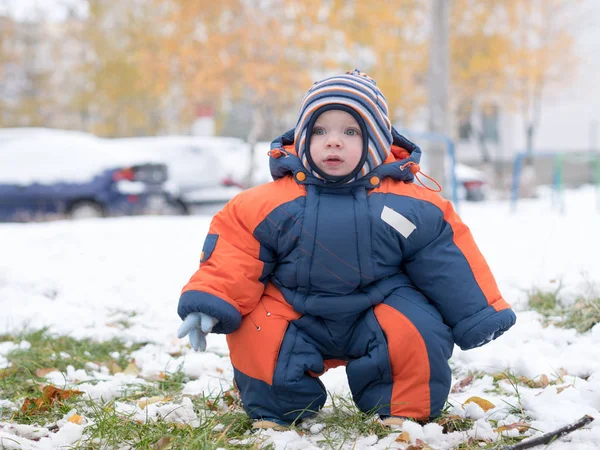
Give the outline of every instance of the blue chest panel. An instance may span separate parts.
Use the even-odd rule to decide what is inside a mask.
[[[363,230],[357,229],[355,211],[357,207],[354,197],[350,195],[320,194],[318,204],[314,241],[315,241],[310,269],[309,283],[311,292],[316,293],[320,292],[341,295],[353,292],[361,283],[361,274],[358,247]],[[363,216],[368,211],[362,211]]]
[[[403,237],[380,217],[385,206],[399,211],[407,206],[405,198],[380,192],[367,195],[367,189],[356,189],[350,192],[340,193],[307,186],[307,195],[279,207],[255,230],[255,234],[265,247],[271,249],[274,266],[273,275],[275,284],[302,294],[320,294],[338,296],[348,295],[377,281],[398,273],[403,262],[402,243]]]

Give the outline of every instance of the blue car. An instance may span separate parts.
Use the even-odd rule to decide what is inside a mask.
[[[168,203],[168,195],[163,189],[163,183],[167,180],[166,166],[157,164],[103,170],[87,182],[77,183],[62,182],[51,184],[32,183],[27,185],[5,184],[0,181],[0,221],[21,221],[40,220],[56,217],[66,217],[75,219],[99,217],[163,213]]]
[[[100,144],[101,140],[27,139],[0,146],[0,221],[19,221],[46,220],[54,218],[70,218],[74,219],[145,214],[161,214],[167,212],[171,195],[164,189],[168,176],[165,164],[150,161],[146,163],[131,155],[115,154],[107,147]]]

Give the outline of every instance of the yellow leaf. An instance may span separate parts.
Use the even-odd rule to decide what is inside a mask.
[[[107,365],[108,368],[111,373],[114,374],[118,373],[123,372],[123,370],[115,361],[111,360]]]
[[[409,433],[405,431],[404,431],[400,433],[400,434],[395,440],[396,442],[400,442],[409,443],[411,438]]]
[[[155,396],[143,399],[138,402],[138,406],[142,409],[146,408],[148,405],[168,400],[168,397],[156,396]]]
[[[68,422],[74,423],[77,424],[81,424],[84,420],[85,419],[81,416],[77,414],[75,414],[68,418]]]
[[[483,410],[485,412],[495,407],[495,405],[489,401],[479,397],[475,396],[468,398],[463,404],[474,403],[480,406]]]
[[[135,360],[129,363],[123,372],[125,374],[134,375],[138,375],[141,371],[139,367],[135,364]]]

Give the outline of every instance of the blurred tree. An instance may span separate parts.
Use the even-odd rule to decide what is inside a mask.
[[[485,116],[485,109],[501,104],[509,109],[518,111],[523,119],[527,150],[531,158],[534,147],[535,133],[540,122],[543,102],[549,91],[565,86],[577,67],[574,48],[575,35],[578,29],[575,13],[581,2],[577,0],[453,0],[451,49],[452,59],[452,88],[454,105],[459,123],[470,127],[470,132],[475,133],[484,163],[492,159],[486,144],[485,120],[474,120],[474,115]]]
[[[18,56],[14,53],[15,28],[15,24],[11,17],[0,15],[0,126],[6,126],[10,123],[9,114],[10,100],[12,95],[10,82],[11,74],[11,70]]]
[[[507,67],[511,43],[508,34],[495,26],[502,12],[499,0],[453,0],[450,29],[452,34],[450,44],[452,62],[451,67],[452,99],[454,114],[461,129],[458,137],[466,138],[474,134],[484,163],[491,162],[492,158],[481,120],[474,120],[474,110],[479,116],[483,105],[496,102],[507,94]]]
[[[52,91],[50,82],[52,67],[52,56],[46,35],[49,31],[47,24],[41,20],[22,22],[18,22],[7,16],[0,18],[1,35],[0,40],[0,90],[2,95],[0,121],[3,126],[40,126],[46,124],[53,112],[53,97],[49,95]]]
[[[100,0],[87,0],[89,13],[80,32],[79,42],[81,57],[74,73],[83,76],[73,95],[71,107],[78,112],[87,129],[101,136],[155,135],[166,127],[164,115],[164,103],[169,84],[164,62],[158,53],[161,47],[161,19],[156,9],[150,3],[137,0],[115,3],[111,3]]]
[[[576,15],[577,6],[581,4],[581,0],[511,0],[503,3],[505,17],[504,28],[511,38],[512,44],[507,63],[507,75],[510,82],[509,86],[514,104],[518,109],[523,119],[528,160],[531,165],[536,132],[541,119],[543,101],[548,95],[549,91],[565,85],[575,73],[578,61],[575,55],[575,34],[578,29],[578,22],[581,18]]]
[[[317,63],[313,49],[316,33],[307,33],[302,30],[302,22],[313,15],[312,11],[306,16],[307,10],[305,5],[287,1],[268,0],[249,2],[234,0],[215,1],[168,0],[167,13],[164,17],[171,32],[167,40],[167,47],[172,58],[172,65],[178,68],[177,76],[190,106],[200,104],[209,105],[223,117],[236,104],[243,104],[247,113],[244,130],[220,130],[221,134],[237,135],[244,138],[253,148],[258,139],[275,136],[265,134],[268,119],[274,117],[284,118],[311,84],[310,69]],[[251,169],[246,184],[251,185]]]
[[[332,55],[331,63],[345,71],[356,67],[372,76],[386,96],[391,117],[402,126],[406,126],[414,115],[426,102],[426,83],[428,34],[426,25],[428,20],[428,7],[425,2],[412,0],[386,1],[372,3],[355,0],[332,0],[328,16],[328,29],[326,53]]]

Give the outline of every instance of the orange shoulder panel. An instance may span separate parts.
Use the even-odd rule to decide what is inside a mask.
[[[264,286],[259,280],[265,264],[259,259],[260,251],[260,242],[253,236],[253,232],[269,213],[282,204],[304,195],[306,191],[304,187],[296,183],[290,175],[273,182],[250,189],[241,193],[232,200],[218,213],[214,216],[208,234],[215,234],[219,236],[211,257],[205,260],[183,289],[182,293],[191,290],[203,291],[222,299],[235,307],[242,315],[246,315],[255,307],[264,291]]]
[[[492,273],[484,257],[477,246],[468,227],[462,221],[453,208],[451,203],[436,193],[413,183],[399,182],[386,177],[381,185],[371,192],[377,192],[390,193],[410,197],[433,204],[443,212],[444,220],[449,224],[453,231],[453,242],[463,254],[472,270],[476,281],[490,305],[497,311],[510,308],[509,304],[503,299]]]
[[[249,231],[253,232],[256,227],[274,210],[281,205],[295,199],[306,195],[306,190],[304,186],[299,184],[290,176],[286,176],[282,178],[272,182],[257,186],[242,192],[231,201],[232,210],[236,216],[240,218]]]

